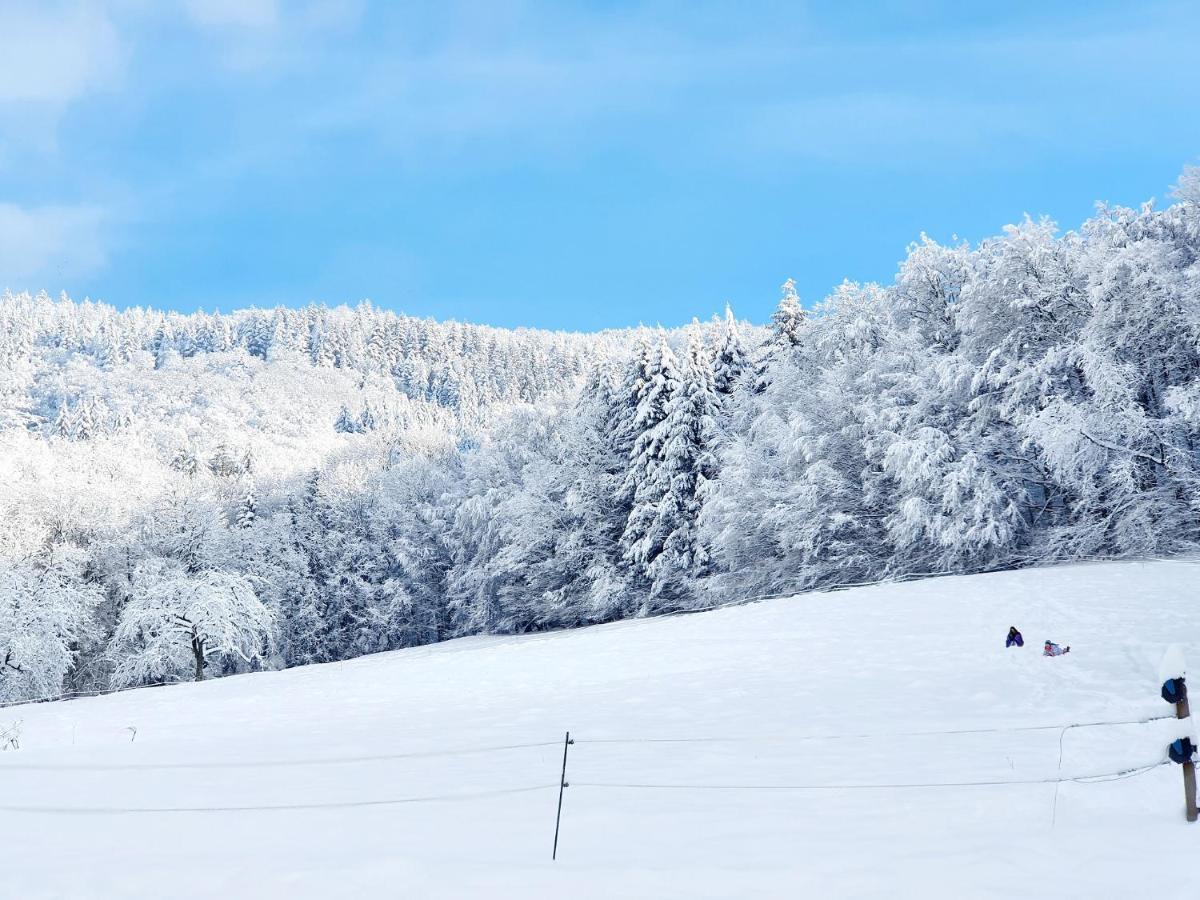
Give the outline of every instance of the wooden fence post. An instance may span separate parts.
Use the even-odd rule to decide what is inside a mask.
[[[1187,687],[1187,667],[1182,647],[1177,644],[1168,647],[1160,665],[1160,679],[1162,683],[1162,695],[1164,700],[1175,702],[1177,720],[1189,720],[1187,728],[1190,734],[1185,735],[1181,727],[1178,736],[1184,739],[1195,736],[1195,730],[1190,721],[1190,706]],[[1190,760],[1182,763],[1185,794],[1185,805],[1187,822],[1196,822],[1199,817],[1197,808],[1195,763]]]
[[[1195,762],[1188,761],[1182,764],[1185,793],[1186,814],[1188,822],[1197,822],[1198,816]],[[1177,719],[1181,720],[1190,718],[1190,707],[1188,699],[1185,695],[1176,705]]]

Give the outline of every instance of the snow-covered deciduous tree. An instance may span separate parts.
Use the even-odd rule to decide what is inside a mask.
[[[11,564],[0,563],[0,700],[26,700],[57,696],[62,692],[64,679],[76,661],[77,647],[86,639],[93,612],[103,598],[99,589],[82,578],[83,554],[75,547],[53,541],[31,559]]]
[[[148,560],[134,573],[134,592],[124,607],[110,644],[114,665],[113,684],[123,686],[184,678],[189,674],[200,682],[210,662],[238,660],[249,666],[264,660],[275,623],[270,612],[258,599],[247,577],[214,569],[190,573],[171,560]]]

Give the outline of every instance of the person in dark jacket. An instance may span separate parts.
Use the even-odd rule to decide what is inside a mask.
[[[1009,630],[1006,641],[1006,648],[1013,646],[1023,647],[1023,638],[1018,629],[1013,625]]]

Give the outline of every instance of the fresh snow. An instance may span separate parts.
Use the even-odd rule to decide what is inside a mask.
[[[801,596],[709,612],[516,637],[475,637],[337,663],[0,711],[0,728],[20,719],[21,748],[0,755],[0,868],[6,897],[490,897],[969,897],[1196,898],[1200,826],[1184,822],[1180,771],[1172,764],[1111,782],[956,787],[802,790],[783,786],[867,785],[1051,779],[1064,777],[1111,773],[1160,761],[1178,726],[1170,721],[1071,729],[1003,730],[1032,726],[1136,720],[1172,714],[1158,695],[1158,666],[1171,643],[1200,658],[1195,561],[1093,564],[936,579]],[[350,803],[459,795],[463,798],[403,804],[300,809],[119,813],[81,810],[140,807],[198,808]],[[572,732],[558,861],[550,862],[563,732]],[[620,788],[599,783],[757,786],[761,789]],[[1072,646],[1068,657],[1042,658],[1046,638]],[[1025,649],[1004,649],[1008,626],[1023,630]],[[475,753],[455,751],[530,743],[543,746]]]

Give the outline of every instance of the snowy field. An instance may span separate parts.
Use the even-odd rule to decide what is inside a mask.
[[[633,621],[563,633],[465,640],[329,665],[0,711],[0,726],[21,719],[21,749],[0,754],[0,893],[5,897],[571,897],[979,897],[1194,898],[1200,895],[1200,826],[1184,822],[1180,771],[1171,764],[1110,781],[922,787],[875,786],[1045,780],[1115,773],[1160,761],[1175,727],[1168,721],[1060,730],[1062,724],[1130,721],[1171,714],[1158,695],[1158,663],[1172,641],[1200,662],[1200,567],[1183,561],[1088,565],[926,581],[799,597],[685,617]],[[563,732],[573,732],[558,860],[550,862]],[[1073,648],[1064,658],[1043,659],[1039,644],[1048,637]],[[1024,631],[1026,648],[1005,651],[1004,637],[1010,623]]]

